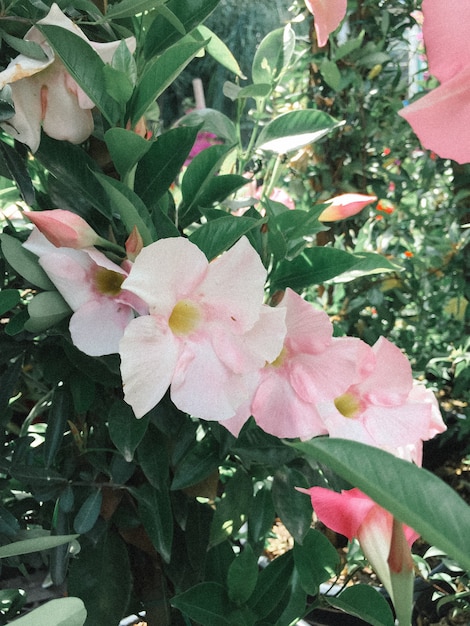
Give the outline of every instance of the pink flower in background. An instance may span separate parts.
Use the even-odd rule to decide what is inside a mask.
[[[393,516],[358,489],[344,490],[340,493],[320,487],[313,487],[309,489],[298,489],[310,496],[313,508],[319,520],[332,530],[344,535],[350,540],[357,538],[365,555],[390,595],[398,615],[400,624],[410,624],[411,612],[413,593],[414,569],[410,547],[419,536],[414,530],[396,520]]]
[[[323,222],[330,222],[345,219],[357,214],[364,208],[377,200],[377,196],[372,196],[361,194],[351,193],[347,193],[322,202],[330,204],[320,215],[318,219]]]
[[[216,135],[210,132],[202,131],[197,134],[196,140],[184,164],[187,167],[194,157],[204,150],[214,145],[223,143],[218,139]]]
[[[93,248],[82,250],[61,247],[57,248],[51,243],[35,228],[23,246],[38,256],[40,264],[74,313],[71,318],[69,327],[73,344],[83,352],[91,356],[100,356],[118,352],[120,340],[127,325],[135,316],[136,312],[143,314],[147,312],[146,307],[140,299],[133,294],[122,289],[122,283],[128,274],[130,264],[126,263],[124,268],[113,263],[103,254]]]
[[[449,158],[461,163],[470,162],[470,126],[467,122],[470,118],[470,41],[468,37],[468,25],[470,21],[470,3],[459,0],[449,0],[442,2],[435,0],[424,0],[422,7],[424,18],[423,33],[430,72],[440,81],[441,85],[402,110],[398,113],[409,122],[424,147],[433,151],[443,158]]]
[[[358,381],[369,371],[375,360],[370,347],[356,338],[332,338],[333,328],[326,313],[316,309],[291,290],[287,289],[283,299],[276,309],[285,310],[287,332],[282,349],[275,360],[267,363],[260,373],[260,382],[254,394],[250,407],[243,407],[244,414],[223,424],[236,436],[247,417],[252,414],[258,425],[265,431],[278,437],[307,439],[328,432],[315,406],[320,401],[330,400],[345,391],[353,381]]]
[[[160,240],[144,248],[137,258],[128,278],[122,285],[148,304],[150,314],[134,319],[127,327],[120,345],[121,369],[126,400],[132,407],[136,416],[141,417],[158,404],[170,385],[171,398],[178,408],[202,419],[219,420],[230,419],[253,392],[258,380],[258,372],[267,361],[272,361],[280,351],[285,333],[284,310],[263,306],[266,272],[257,253],[244,236],[230,250],[209,263],[199,248],[183,237]]]
[[[372,348],[376,361],[372,371],[359,382],[352,385],[332,403],[322,403],[318,408],[326,428],[330,436],[351,439],[392,451],[403,446],[416,446],[416,453],[419,457],[422,442],[445,430],[435,398],[431,391],[414,385],[411,368],[407,359],[397,347],[382,336]],[[414,458],[416,463],[419,458]]]
[[[89,226],[85,220],[78,215],[66,210],[56,209],[34,212],[32,211],[25,214],[28,218],[53,245],[57,247],[66,247],[76,249],[84,248],[97,245],[101,240],[100,236]]]
[[[91,135],[94,126],[91,110],[95,105],[69,74],[62,63],[55,55],[44,36],[37,27],[33,27],[25,34],[25,39],[39,44],[47,57],[43,60],[33,59],[21,54],[11,61],[5,70],[0,73],[0,89],[9,83],[16,114],[0,125],[6,132],[22,143],[27,144],[33,153],[37,151],[40,143],[41,125],[47,135],[56,139],[69,141],[73,143],[81,143]],[[59,26],[77,35],[91,46],[104,62],[109,63],[120,42],[100,43],[90,41],[82,31],[54,3],[46,17],[39,21],[38,24]],[[124,41],[132,52],[135,48],[135,38],[129,38]]]
[[[325,46],[328,40],[329,34],[333,32],[338,27],[345,16],[347,8],[347,0],[305,0],[306,7],[314,15],[314,25],[317,37],[319,47]]]

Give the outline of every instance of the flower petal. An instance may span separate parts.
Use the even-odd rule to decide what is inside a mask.
[[[314,16],[314,24],[317,36],[319,48],[325,46],[328,40],[328,35],[337,28],[345,16],[347,8],[347,0],[305,0],[307,8]]]

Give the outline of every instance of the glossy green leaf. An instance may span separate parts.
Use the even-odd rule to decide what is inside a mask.
[[[129,106],[131,114],[132,124],[136,124],[139,119],[144,115],[147,110],[163,92],[185,68],[194,57],[204,46],[205,42],[201,42],[188,38],[147,63],[146,68],[140,80],[137,85]]]
[[[172,598],[171,604],[185,615],[203,626],[222,626],[230,624],[227,618],[228,612],[236,610],[236,605],[231,603],[225,587],[215,582],[203,582]]]
[[[296,470],[285,465],[275,473],[272,488],[272,495],[275,509],[277,514],[297,542],[301,544],[312,523],[312,510],[309,502],[305,503],[305,498],[299,498],[302,494],[295,489],[296,486],[303,486],[307,487],[304,476]]]
[[[85,500],[79,510],[74,520],[73,526],[75,531],[80,534],[84,534],[93,528],[98,518],[101,509],[102,499],[102,493],[100,489],[95,489]]]
[[[300,148],[306,145],[313,143],[333,130],[343,124],[335,120],[327,114],[321,111],[311,109],[292,111],[282,114],[264,126],[258,137],[255,147],[260,150],[280,154],[284,154]]]
[[[389,272],[401,272],[403,268],[387,259],[383,255],[370,252],[361,252],[355,254],[357,261],[351,269],[334,278],[333,282],[338,283],[348,282],[363,276]]]
[[[286,589],[289,580],[293,572],[293,560],[292,551],[289,551],[270,562],[267,567],[262,570],[259,575],[256,587],[248,603],[250,607],[260,619],[266,617],[279,604]]]
[[[21,297],[20,292],[16,289],[5,289],[0,292],[0,315],[4,315],[5,313],[9,311],[21,302]]]
[[[81,551],[77,558],[71,560],[67,586],[69,595],[79,596],[84,602],[88,614],[86,626],[102,626],[106,624],[118,624],[125,614],[130,599],[132,580],[128,553],[125,543],[114,529],[110,526],[105,533],[100,536],[96,544],[87,544],[83,546]]]
[[[275,626],[283,626],[286,624],[293,625],[303,616],[304,616],[307,603],[307,596],[301,585],[299,576],[297,571],[295,569],[294,571],[288,585],[287,591],[280,606],[283,609],[279,617],[276,622]]]
[[[139,516],[146,531],[153,545],[164,561],[170,563],[173,538],[173,517],[169,495],[167,490],[160,491],[154,488],[149,484],[145,484],[133,492],[138,501],[138,508]]]
[[[23,359],[21,356],[9,363],[8,367],[4,370],[0,376],[0,423],[7,423],[11,417],[8,409],[11,398],[16,395],[20,376],[22,372],[23,364]]]
[[[222,39],[221,39],[211,30],[206,25],[201,24],[192,32],[192,36],[207,41],[206,50],[218,63],[242,79],[246,78],[243,74],[237,60]]]
[[[174,472],[174,477],[171,486],[171,490],[180,490],[196,484],[200,482],[216,470],[220,463],[218,443],[212,438],[207,436],[202,441],[194,443],[188,452],[176,466]]]
[[[136,170],[134,188],[136,192],[147,206],[154,206],[174,182],[187,158],[196,139],[200,125],[175,128],[163,133],[153,142],[146,142],[150,149],[139,160]]]
[[[103,70],[104,64],[100,57],[86,41],[72,32],[55,25],[37,24],[37,28],[44,34],[54,51],[60,58],[70,74],[84,91],[96,105],[110,124],[116,123],[119,117],[119,107],[115,100],[107,93]]]
[[[9,177],[14,180],[23,199],[27,204],[32,205],[35,201],[35,192],[26,163],[27,158],[25,154],[21,154],[17,149],[13,148],[3,141],[0,141],[0,159],[9,173]],[[8,108],[8,102],[3,108]]]
[[[68,383],[70,387],[75,412],[79,414],[85,413],[92,405],[95,398],[96,386],[93,380],[84,373],[76,371],[68,379]]]
[[[271,277],[271,286],[272,290],[283,289],[289,287],[294,290],[299,291],[309,286],[324,282],[337,276],[353,267],[357,263],[357,258],[353,255],[338,249],[323,247],[314,247],[307,249],[300,255],[292,260],[283,260],[277,267]]]
[[[68,597],[51,600],[22,617],[13,621],[15,626],[83,626],[87,617],[87,612],[81,599],[74,597]]]
[[[254,228],[260,228],[264,221],[253,218],[232,216],[225,214],[225,216],[205,223],[193,232],[189,237],[190,241],[199,247],[205,254],[210,261],[216,257],[236,243],[240,238]]]
[[[112,406],[109,412],[108,419],[108,426],[109,434],[113,443],[123,456],[126,462],[130,462],[133,460],[135,451],[144,436],[148,426],[150,416],[148,415],[140,419],[136,418],[130,405],[121,401],[117,401]]]
[[[122,108],[130,99],[133,93],[134,86],[127,75],[109,65],[105,65],[103,68],[103,75],[107,92]]]
[[[20,333],[24,330],[24,326],[29,318],[26,308],[17,314],[12,317],[9,321],[5,327],[5,333],[10,336],[14,336]]]
[[[145,246],[156,240],[157,236],[147,208],[135,193],[122,183],[102,174],[94,173],[97,179],[106,193],[115,211],[120,217],[129,235],[136,226],[141,236]]]
[[[289,23],[286,27],[275,30],[266,35],[258,47],[255,54],[252,65],[252,76],[253,82],[258,84],[263,83],[274,85],[279,79],[289,64],[293,54],[295,46],[295,34]]]
[[[321,584],[336,575],[338,569],[340,564],[339,556],[335,548],[325,536],[311,527],[305,536],[301,545],[296,542],[293,549],[294,563],[300,577],[300,583],[305,592],[313,596],[317,594]]]
[[[19,240],[4,233],[0,235],[0,241],[3,254],[5,258],[11,267],[30,283],[45,290],[54,290],[55,288],[45,272],[39,265],[37,256],[24,248]]]
[[[106,13],[106,17],[111,20],[120,19],[133,16],[145,11],[150,11],[163,4],[164,4],[165,0],[121,0],[121,1],[108,5]]]
[[[168,443],[166,437],[150,424],[145,433],[137,449],[137,458],[142,470],[150,484],[157,489],[168,489],[169,479],[169,472]]]
[[[326,596],[325,599],[331,606],[342,610],[349,614],[360,618],[373,626],[394,626],[395,622],[392,611],[389,604],[376,588],[364,584],[358,584],[345,588],[338,596],[330,597]]]
[[[48,57],[42,47],[36,42],[13,36],[2,30],[1,37],[8,45],[19,53],[30,58],[42,61],[47,61]]]
[[[0,91],[0,122],[3,122],[12,118],[15,114],[14,104],[11,95],[11,89],[10,85],[5,85]],[[12,178],[11,174],[0,151],[0,169],[1,175],[7,178]],[[2,141],[2,147],[5,146],[11,147]]]
[[[231,478],[226,483],[223,496],[217,501],[210,531],[210,546],[214,546],[223,541],[228,537],[238,532],[246,518],[246,511],[249,511],[253,500],[253,488],[251,479],[243,469],[239,468]]]
[[[246,544],[237,557],[232,562],[228,570],[227,575],[228,593],[231,600],[238,604],[246,602],[252,594],[256,585],[258,577],[258,566],[257,559],[250,545]]]
[[[45,330],[54,326],[71,314],[71,310],[69,306],[60,294],[56,291],[45,291],[35,295],[28,303],[28,309],[29,319],[25,324],[25,329],[34,333],[42,332]]]
[[[69,543],[78,537],[78,533],[71,535],[61,535],[37,537],[14,542],[0,547],[0,559],[27,554],[40,551],[49,550],[64,544]]]
[[[214,109],[208,108],[191,111],[180,120],[180,125],[189,126],[199,126],[198,131],[204,131],[213,133],[218,138],[225,140],[228,144],[233,145],[237,143],[237,130],[235,124],[224,114]]]
[[[165,6],[177,19],[180,25],[184,28],[183,32],[162,13],[156,16],[149,29],[145,40],[144,49],[145,57],[149,59],[161,53],[180,40],[184,35],[203,22],[218,5],[220,0],[169,0]]]
[[[438,547],[454,559],[463,567],[470,570],[470,508],[454,490],[433,474],[427,471],[377,448],[353,441],[327,438],[316,438],[308,442],[291,444],[308,456],[327,465],[351,484],[360,489],[380,505],[393,513],[396,518],[413,528],[430,544]]]
[[[320,66],[320,71],[323,78],[329,87],[335,91],[339,90],[341,86],[341,74],[335,62],[328,59],[324,59]]]
[[[63,440],[64,433],[67,428],[67,421],[73,418],[73,406],[71,394],[67,386],[63,384],[55,388],[53,393],[51,406],[48,413],[47,426],[44,444],[44,460],[46,468],[50,467],[54,463],[57,452],[59,449]],[[77,529],[76,532],[83,532]]]
[[[0,505],[0,533],[5,536],[12,539],[16,536],[20,529],[18,521],[14,515],[9,511]]]
[[[263,542],[268,534],[272,530],[275,519],[275,511],[270,488],[263,487],[257,491],[253,499],[248,512],[248,532],[250,540],[254,543]]]
[[[246,86],[232,91],[234,97],[231,99],[245,99],[249,98],[258,99],[263,99],[268,97],[272,93],[272,88],[270,84],[264,83],[258,83]],[[229,97],[230,97],[225,88],[224,93]]]

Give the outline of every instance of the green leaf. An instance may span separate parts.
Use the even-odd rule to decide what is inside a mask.
[[[271,491],[264,487],[258,490],[253,499],[248,514],[248,531],[250,539],[253,543],[264,542],[265,538],[272,529],[275,519],[275,511],[272,499]]]
[[[335,548],[327,538],[323,534],[316,530],[311,528],[305,536],[301,545],[296,542],[293,549],[294,563],[300,577],[300,583],[305,592],[313,596],[318,594],[320,585],[336,574],[340,563],[339,556]]]
[[[88,544],[83,547],[77,558],[71,561],[67,587],[70,595],[79,596],[84,602],[88,615],[86,626],[102,626],[106,624],[117,624],[126,613],[131,591],[131,571],[127,549],[123,541],[115,530],[109,528],[105,534],[101,536],[95,545]]]
[[[278,81],[282,74],[288,67],[295,48],[295,34],[289,23],[285,28],[276,29],[264,37],[257,49],[252,64],[252,78],[254,83],[266,83],[272,86]]]
[[[200,50],[204,47],[205,42],[194,41],[194,39],[189,38],[180,42],[176,45],[159,56],[148,62],[145,70],[135,89],[134,94],[129,105],[132,124],[136,124],[140,118],[144,115],[147,110],[184,69]]]
[[[360,618],[373,626],[394,626],[395,622],[390,606],[383,596],[374,588],[368,585],[362,584],[357,584],[346,588],[339,596],[331,597],[325,596],[325,600],[332,606],[340,609],[349,614]]]
[[[175,128],[163,133],[153,142],[146,142],[149,148],[145,155],[141,156],[136,169],[134,189],[146,205],[153,207],[170,187],[177,177],[190,152],[199,131],[199,125]],[[179,234],[175,226],[175,234]]]
[[[292,551],[288,551],[269,563],[269,565],[260,572],[257,584],[248,604],[260,620],[265,617],[279,604],[286,589],[286,586],[293,572],[293,560]]]
[[[12,48],[24,56],[41,61],[47,61],[48,57],[42,48],[38,43],[26,39],[18,38],[9,34],[2,30],[1,38]]]
[[[343,124],[322,111],[314,110],[297,110],[282,114],[264,126],[257,139],[255,148],[264,151],[284,154],[314,142]]]
[[[243,74],[237,61],[222,39],[219,38],[214,32],[201,23],[192,33],[192,37],[207,41],[206,48],[207,52],[221,65],[242,79],[246,78]]]
[[[51,406],[48,413],[47,427],[45,435],[44,448],[44,460],[46,468],[50,467],[54,461],[63,439],[64,433],[66,429],[68,420],[73,419],[73,406],[70,392],[66,385],[62,384],[54,389]],[[75,532],[81,532],[77,528]]]
[[[133,460],[135,451],[144,436],[148,426],[150,416],[148,415],[140,419],[136,418],[131,407],[122,401],[117,401],[112,406],[109,412],[108,419],[108,428],[111,439],[114,444],[128,463]]]
[[[335,62],[331,60],[325,58],[320,65],[320,72],[327,85],[335,91],[339,91],[341,84],[341,74]]]
[[[131,17],[145,11],[150,11],[163,4],[166,0],[121,0],[121,1],[107,6],[106,17],[109,20],[113,20]]]
[[[60,294],[56,291],[47,291],[36,294],[28,304],[28,310],[29,318],[24,327],[28,332],[39,333],[52,327],[71,314],[71,309]]]
[[[30,283],[45,290],[54,290],[55,287],[39,264],[38,257],[31,252],[25,249],[19,240],[4,233],[0,235],[0,241],[3,254],[5,258],[11,267]]]
[[[4,315],[4,314],[12,309],[21,302],[21,297],[20,292],[16,289],[5,289],[2,291],[0,291],[0,315]]]
[[[120,112],[118,104],[107,92],[103,69],[104,64],[100,57],[86,41],[72,32],[55,25],[37,24],[37,28],[44,34],[54,51],[60,58],[70,74],[84,91],[96,105],[110,124],[118,122]]]
[[[127,75],[109,65],[105,65],[103,68],[103,74],[107,93],[120,105],[123,106],[129,101],[133,93],[134,86]]]
[[[79,510],[73,522],[74,529],[77,533],[84,534],[93,528],[98,518],[101,509],[102,499],[102,493],[100,489],[96,489],[86,498]]]
[[[169,564],[171,557],[171,553],[173,538],[173,517],[169,495],[167,490],[160,491],[154,488],[149,484],[145,484],[133,493],[138,501],[138,506],[139,516],[146,531],[155,548],[165,562]]]
[[[296,542],[302,544],[304,537],[308,532],[312,522],[312,510],[309,502],[305,503],[305,498],[299,497],[303,495],[294,488],[297,486],[308,486],[305,482],[305,477],[298,471],[290,467],[284,466],[275,473],[272,489],[272,496],[276,513],[294,538]]]
[[[215,511],[210,530],[210,546],[214,546],[223,541],[229,536],[237,533],[240,528],[246,519],[246,514],[250,510],[253,499],[253,488],[251,479],[243,468],[239,468],[231,478],[227,482],[223,496],[217,501]]]
[[[0,547],[0,558],[6,558],[42,551],[49,550],[61,545],[69,543],[79,537],[78,533],[71,535],[59,535],[38,537],[14,542]]]
[[[180,25],[184,28],[183,32],[175,24],[170,22],[163,14],[159,14],[152,23],[147,34],[144,45],[144,53],[146,58],[149,59],[161,53],[181,39],[185,33],[189,33],[193,29],[203,22],[209,16],[219,3],[220,0],[170,0],[164,5],[177,19]]]
[[[246,544],[244,548],[232,562],[228,570],[227,575],[228,593],[231,600],[238,604],[246,602],[252,594],[256,585],[258,577],[258,566],[257,559],[250,545]]]
[[[202,440],[193,444],[189,451],[177,465],[174,472],[174,477],[171,486],[171,490],[178,490],[187,488],[200,482],[214,472],[218,467],[220,463],[218,443],[212,437],[207,436]]]
[[[215,582],[203,582],[172,598],[171,604],[186,616],[204,626],[222,626],[230,624],[227,618],[229,612],[235,610],[236,606],[231,603],[226,590],[223,586]]]
[[[438,547],[455,560],[465,569],[470,570],[470,508],[455,491],[433,474],[427,471],[377,448],[353,441],[339,439],[317,438],[308,442],[291,444],[309,457],[327,465],[339,475],[368,495],[381,506],[391,512],[397,519],[413,528],[430,544]]]
[[[144,436],[137,449],[137,459],[146,478],[151,485],[158,489],[168,489],[169,475],[169,462],[166,438],[150,424]]]
[[[264,83],[256,83],[258,84],[249,85],[245,87],[233,90],[234,99],[245,99],[249,98],[258,99],[263,99],[268,97],[272,93],[272,88],[270,84]],[[231,97],[225,90],[224,92],[226,96]]]
[[[107,195],[116,213],[119,214],[128,234],[130,234],[135,226],[141,235],[144,245],[148,245],[157,239],[157,235],[146,206],[135,193],[122,183],[102,174],[95,173],[96,178],[103,188]]]
[[[323,247],[306,248],[301,254],[292,260],[285,260],[280,262],[270,279],[272,291],[289,287],[296,291],[300,291],[309,286],[322,283],[335,277],[352,268],[357,262],[357,258],[353,255],[339,249]]]
[[[236,243],[240,238],[254,228],[260,228],[265,221],[253,218],[230,216],[224,213],[223,217],[205,223],[195,230],[189,237],[190,241],[199,247],[204,253],[209,260],[211,260],[216,257]]]
[[[333,283],[339,283],[348,282],[360,277],[379,273],[394,272],[401,272],[403,268],[390,261],[382,255],[380,254],[369,252],[354,253],[357,261],[351,269],[334,278]]]
[[[26,164],[26,156],[19,153],[18,150],[13,148],[4,142],[0,140],[0,157],[9,173],[10,177],[14,180],[23,199],[27,204],[32,205],[35,201],[35,191]]]
[[[207,108],[192,111],[180,119],[180,125],[189,126],[198,126],[198,131],[204,131],[213,133],[217,137],[225,140],[228,144],[233,145],[237,143],[237,132],[235,124],[224,114],[214,109]]]
[[[74,597],[69,597],[50,600],[45,604],[35,609],[26,615],[17,619],[12,622],[15,626],[83,626],[87,617],[87,612],[81,599]]]
[[[7,83],[0,91],[0,122],[4,122],[12,118],[15,114],[15,110],[13,101],[11,95],[11,87]],[[10,173],[1,153],[0,151],[1,175],[2,175],[8,178],[12,178]],[[2,150],[4,146],[11,147],[2,141]]]

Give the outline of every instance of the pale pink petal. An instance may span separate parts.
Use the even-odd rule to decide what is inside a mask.
[[[109,298],[103,298],[99,300],[92,300],[85,303],[71,316],[69,328],[74,345],[87,355],[98,356],[117,353],[119,349],[119,343],[128,324],[134,317],[132,311],[128,306],[124,306]]]
[[[241,430],[244,425],[251,416],[251,398],[250,400],[241,405],[237,410],[236,414],[232,418],[224,419],[221,423],[233,436],[238,437]]]
[[[53,252],[57,252],[56,247],[41,233],[37,227],[34,227],[31,232],[27,240],[23,243],[23,247],[39,257],[43,256],[45,254]]]
[[[328,40],[328,36],[337,28],[345,16],[347,8],[347,0],[304,0],[308,9],[314,16],[314,24],[317,36],[319,48],[325,46]]]
[[[57,247],[67,247],[77,249],[95,245],[99,241],[99,237],[96,233],[87,223],[82,217],[69,211],[60,209],[36,211],[30,211],[26,215],[47,238],[52,243]]]
[[[210,263],[207,275],[197,290],[197,299],[203,302],[209,316],[228,324],[237,332],[246,332],[257,322],[264,294],[264,287],[267,274],[258,254],[251,245],[246,237],[242,237],[233,247]]]
[[[381,447],[388,446],[395,448],[429,438],[429,425],[431,421],[431,406],[427,404],[416,404],[408,401],[397,407],[387,407],[371,405],[365,409],[360,419],[371,438],[372,445]]]
[[[219,421],[233,417],[239,408],[253,393],[258,381],[257,373],[249,372],[245,375],[235,374],[224,365],[213,351],[210,341],[199,340],[196,344],[187,342],[179,357],[171,383],[171,399],[179,409],[192,415],[203,419]]]
[[[192,294],[207,272],[208,262],[204,254],[185,237],[162,239],[144,247],[136,259],[128,277],[123,283],[122,288],[134,293],[149,305],[151,311],[157,311],[162,314],[169,316],[176,303]]]
[[[24,80],[11,84],[11,92],[13,101],[15,104],[15,115],[4,122],[0,125],[3,130],[18,141],[27,145],[33,153],[39,148],[41,135],[41,115],[40,86],[30,80]]]
[[[422,384],[415,384],[410,393],[408,398],[410,402],[420,404],[423,406],[430,405],[431,416],[428,428],[428,435],[423,439],[425,440],[430,439],[446,430],[446,426],[443,420],[438,401],[437,400],[433,392]]]
[[[68,249],[55,249],[56,251],[44,255],[39,258],[39,263],[73,311],[77,310],[88,301],[95,298],[90,277],[90,273],[93,266],[93,262],[89,256],[83,251]]]
[[[470,161],[470,125],[468,121],[470,117],[470,64],[466,68],[449,80],[416,101],[400,110],[399,114],[410,124],[424,147],[433,151],[441,157],[452,159],[459,163],[466,163]]]
[[[288,380],[276,371],[276,368],[268,366],[262,374],[262,380],[255,394],[251,407],[253,416],[258,425],[266,432],[278,437],[309,439],[313,437],[326,433],[323,423],[319,416],[314,404],[305,402],[294,392]]]
[[[470,22],[470,5],[467,1],[457,0],[446,0],[442,3],[438,0],[424,0],[422,6],[424,16],[423,33],[430,72],[440,81],[446,82],[470,64],[470,40],[468,36],[468,26]]]
[[[150,315],[136,318],[129,323],[120,342],[121,368],[125,401],[132,407],[136,417],[140,418],[157,405],[168,389],[177,363],[179,348],[172,333],[167,328],[160,325],[155,317]]]
[[[291,289],[287,288],[282,300],[278,306],[286,309],[286,325],[288,329],[288,337],[285,342],[291,352],[298,352],[319,353],[323,352],[328,345],[330,345],[333,332],[333,328],[328,316],[324,311],[315,309],[312,304],[305,301]]]

